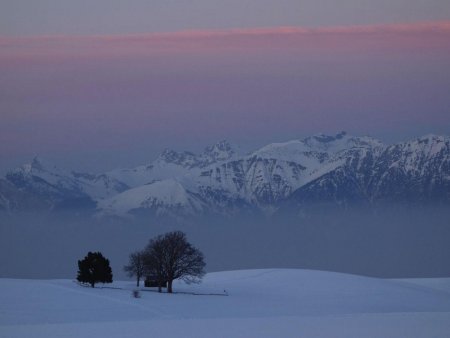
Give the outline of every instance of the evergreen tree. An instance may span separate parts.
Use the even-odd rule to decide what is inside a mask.
[[[94,287],[96,283],[112,283],[112,271],[110,265],[109,260],[104,257],[100,252],[89,252],[83,260],[78,261],[79,272],[78,270],[77,280],[82,283],[87,283]]]

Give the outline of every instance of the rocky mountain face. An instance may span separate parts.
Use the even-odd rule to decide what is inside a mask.
[[[375,149],[350,149],[339,154],[336,167],[301,187],[290,196],[289,201],[290,207],[299,208],[310,205],[327,203],[342,205],[362,204],[367,205],[394,203],[405,203],[443,205],[450,205],[450,138],[441,136],[430,135],[407,142]]]
[[[30,209],[58,210],[63,209],[90,209],[100,216],[129,216],[136,215],[185,217],[209,214],[233,215],[245,213],[262,213],[268,215],[288,209],[300,210],[311,205],[332,204],[338,206],[400,202],[405,203],[437,203],[450,205],[450,137],[432,135],[389,146],[369,137],[354,137],[343,132],[334,136],[318,135],[299,140],[270,144],[248,154],[241,155],[225,140],[205,149],[201,154],[166,150],[155,160],[149,164],[130,169],[118,169],[98,175],[73,172],[62,170],[36,157],[31,163],[10,171],[0,182],[0,210],[11,212]]]

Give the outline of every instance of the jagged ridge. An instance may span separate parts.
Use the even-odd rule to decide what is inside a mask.
[[[377,203],[398,201],[408,203],[448,203],[450,199],[450,149],[448,137],[429,135],[411,141],[388,146],[370,137],[355,137],[343,132],[334,136],[318,135],[288,142],[269,144],[249,154],[241,155],[225,140],[205,149],[201,154],[166,150],[154,161],[149,164],[130,169],[118,169],[98,175],[65,171],[36,158],[29,164],[9,172],[0,188],[0,206],[5,210],[28,208],[10,200],[12,195],[26,194],[45,202],[43,208],[54,208],[65,204],[69,201],[82,201],[80,208],[97,206],[97,213],[103,215],[130,215],[146,210],[157,217],[171,215],[179,216],[212,213],[232,215],[244,212],[261,212],[268,214],[287,208],[300,209],[309,205],[328,203],[343,206],[353,204],[373,205]]]

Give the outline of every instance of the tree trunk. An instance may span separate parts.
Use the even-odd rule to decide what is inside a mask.
[[[138,275],[137,280],[137,287],[139,287],[140,283],[140,278]]]
[[[168,293],[172,293],[172,284],[173,280],[169,280],[167,284]]]
[[[92,282],[90,283],[92,288],[96,287],[95,286],[95,282]]]

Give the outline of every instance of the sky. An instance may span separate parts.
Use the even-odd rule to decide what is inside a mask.
[[[450,135],[450,2],[446,0],[379,0],[315,0],[295,1],[239,0],[154,1],[134,0],[60,1],[3,0],[0,4],[0,172],[38,155],[79,170],[101,171],[120,166],[131,166],[149,162],[166,147],[182,150],[196,150],[224,138],[249,148],[276,141],[283,141],[322,132],[333,134],[343,130],[359,135],[371,135],[387,141],[396,141],[431,133]]]

